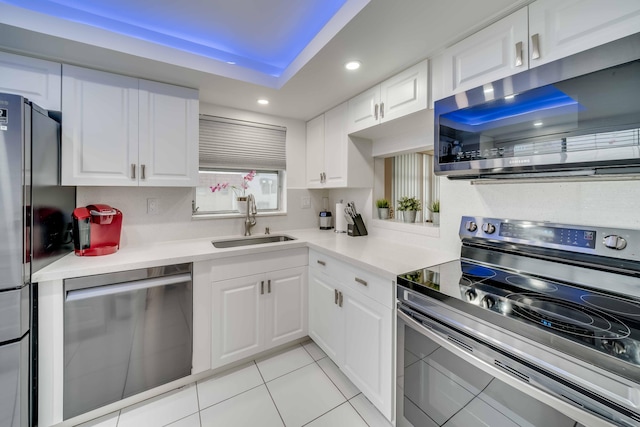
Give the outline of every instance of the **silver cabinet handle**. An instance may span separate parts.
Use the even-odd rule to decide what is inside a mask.
[[[135,164],[131,164],[131,178],[134,179],[136,178],[136,166]]]
[[[538,33],[531,35],[532,46],[532,50],[531,59],[539,59],[540,57],[539,35]]]
[[[516,55],[515,64],[516,67],[519,67],[523,65],[523,44],[522,42],[518,42],[515,47],[516,51]]]
[[[342,292],[338,292],[339,296],[338,303],[339,307],[342,307],[343,303],[343,296]]]
[[[379,106],[378,104],[375,104],[374,111],[375,120],[378,120],[378,116]]]
[[[326,262],[319,260],[317,260],[317,262],[319,265],[326,266]]]
[[[361,284],[365,286],[368,286],[367,281],[364,280],[357,277],[355,279],[356,282]]]
[[[338,304],[339,295],[338,297],[338,295],[339,293],[337,289],[334,289],[334,304]]]
[[[320,183],[323,183],[323,174],[321,171],[320,176]]]
[[[149,288],[189,282],[191,281],[191,273],[182,274],[164,277],[146,279],[111,285],[99,286],[76,290],[67,291],[66,296],[66,302],[90,299],[114,294],[118,293],[135,291]]]
[[[267,283],[268,283],[268,293],[271,293],[271,280],[269,279]]]
[[[146,179],[145,174],[145,164],[141,164],[141,179]]]
[[[264,293],[264,281],[261,281],[261,295],[265,294]]]
[[[382,120],[384,117],[384,104],[382,101],[380,104],[380,114]]]

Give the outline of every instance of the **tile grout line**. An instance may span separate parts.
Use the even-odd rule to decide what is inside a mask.
[[[360,412],[355,408],[351,402],[351,400],[363,393],[358,389],[359,393],[349,399],[335,383],[318,362],[328,357],[330,361],[331,359],[325,353],[325,356],[315,361],[315,362],[321,370],[330,381],[338,390],[342,394],[346,401],[342,403],[335,408],[332,409],[323,414],[306,424],[305,425],[310,423],[324,415],[334,409],[335,409],[345,403],[348,403],[356,413],[368,427],[369,425]],[[310,354],[313,359],[313,357],[306,348],[304,349]]]
[[[306,426],[311,423],[327,414],[332,411],[349,402],[346,399],[345,401],[330,409],[313,419],[303,425],[302,427]]]
[[[355,399],[357,396],[362,395],[362,392],[358,393],[358,394],[347,401],[358,415],[368,427],[370,427],[370,425],[366,420],[364,417],[351,402],[351,400]]]
[[[198,413],[199,426],[202,427],[201,411],[200,402],[199,390],[198,385],[198,381],[195,381],[194,386],[195,384],[196,390],[197,402],[198,406],[198,410],[197,415]]]
[[[264,385],[275,408],[282,422],[283,426],[287,427],[286,426],[286,425],[278,407],[266,383],[258,366],[256,361],[254,359],[254,364],[256,365],[256,369],[257,369],[263,381],[263,385]]]

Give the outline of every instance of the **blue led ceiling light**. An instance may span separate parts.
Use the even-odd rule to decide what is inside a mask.
[[[536,113],[548,110],[561,109],[568,107],[576,107],[576,111],[584,109],[578,102],[563,92],[552,85],[548,85],[521,93],[511,100],[499,99],[476,106],[454,111],[443,115],[443,117],[454,122],[469,126],[480,126],[520,116],[526,117],[532,113]]]
[[[302,2],[251,0],[192,0],[179,3],[181,10],[164,7],[165,3],[151,0],[51,0],[0,0],[7,4],[161,45],[254,70],[278,78],[348,0],[306,0]],[[214,11],[213,16],[202,16],[204,9],[208,12]],[[288,12],[287,16],[281,16],[284,6]],[[174,2],[167,2],[169,6],[179,4]],[[253,37],[245,37],[250,32]]]

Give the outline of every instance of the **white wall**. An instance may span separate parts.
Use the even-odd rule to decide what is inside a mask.
[[[171,240],[234,235],[241,235],[243,231],[243,218],[213,219],[191,219],[191,203],[194,191],[190,188],[77,187],[77,205],[82,206],[94,203],[105,203],[122,210],[124,219],[121,241],[122,246],[145,244]],[[320,191],[310,191],[306,189],[305,160],[306,125],[303,121],[272,116],[201,103],[199,113],[283,126],[287,127],[286,149],[287,157],[287,215],[278,216],[258,217],[257,224],[253,229],[254,234],[263,234],[265,227],[270,227],[271,232],[314,227],[318,226],[318,213],[321,209],[322,197],[327,193]],[[146,214],[147,198],[158,198],[160,213],[156,215]],[[311,209],[301,209],[301,197],[311,197]]]

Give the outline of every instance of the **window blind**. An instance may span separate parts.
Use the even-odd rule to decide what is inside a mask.
[[[199,159],[201,168],[210,168],[279,170],[286,170],[286,128],[278,126],[206,115],[201,115],[199,123]]]

